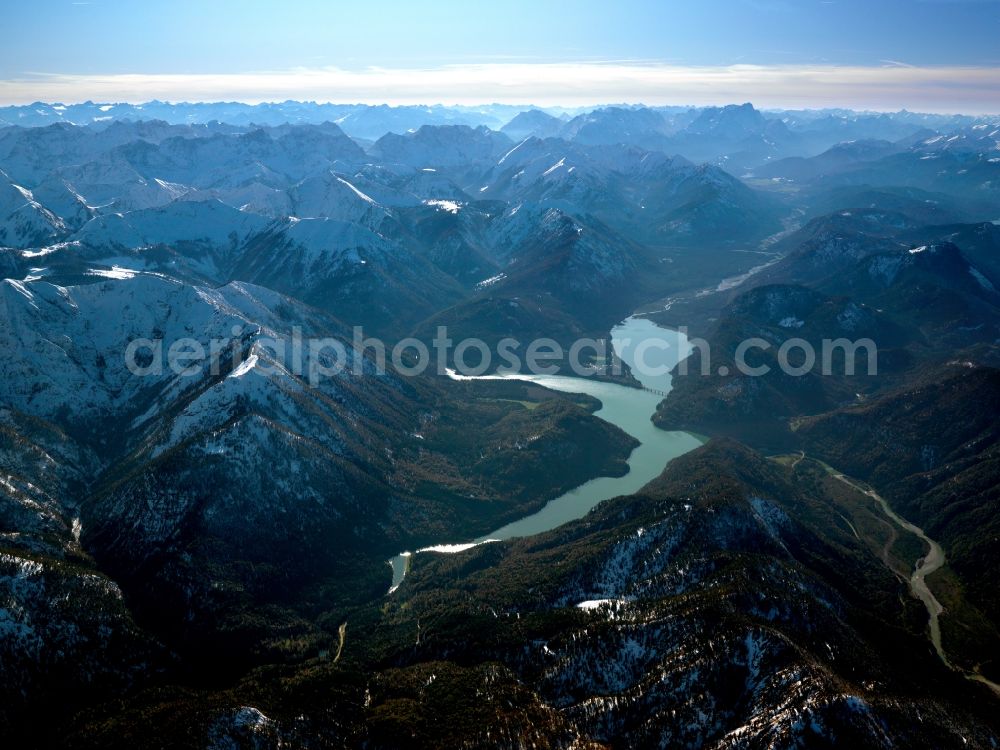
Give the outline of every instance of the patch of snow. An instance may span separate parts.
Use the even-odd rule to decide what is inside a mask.
[[[547,176],[556,170],[564,166],[565,162],[565,157],[563,157],[555,164],[550,167],[544,172],[543,171],[542,177]]]
[[[238,378],[244,375],[255,367],[258,361],[258,355],[253,353],[228,375],[229,378]]]
[[[499,161],[498,160],[497,166],[501,165],[506,159],[525,143],[527,142],[528,138],[527,137],[503,155]]]
[[[8,278],[3,280],[7,283],[27,299],[31,304],[37,308],[37,304],[35,302],[35,295],[27,288],[23,282]]]
[[[460,204],[454,201],[448,200],[424,200],[425,205],[434,206],[441,210],[443,210],[456,215],[460,209]]]
[[[488,539],[477,542],[473,542],[465,543],[436,545],[423,548],[417,550],[418,553],[433,552],[445,554],[453,554],[463,552],[481,545],[499,541],[495,539]]]
[[[341,183],[353,191],[356,195],[367,203],[375,205],[376,201],[353,185],[349,182],[338,176],[335,178]]]
[[[16,189],[29,203],[35,203],[33,193],[29,190],[19,185],[12,183],[12,187]]]
[[[73,246],[80,246],[79,241],[73,241],[58,243],[41,248],[37,250],[22,250],[21,257],[26,259],[42,257],[57,251]]]
[[[493,285],[501,281],[506,277],[506,273],[501,273],[481,281],[476,284],[476,288],[479,289],[485,288]]]
[[[189,188],[183,185],[166,181],[155,177],[154,180],[159,186],[165,190],[174,198],[184,195],[189,192]]]
[[[625,603],[625,600],[621,599],[595,599],[582,601],[576,604],[576,608],[587,611],[596,610],[602,607],[616,607]]]
[[[89,269],[86,273],[87,275],[119,280],[126,280],[136,277],[136,271],[118,266],[114,266],[110,269]]]

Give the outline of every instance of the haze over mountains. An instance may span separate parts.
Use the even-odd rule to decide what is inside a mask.
[[[994,747],[1000,738],[994,689],[1000,678],[998,395],[1000,327],[1000,118],[834,110],[762,112],[747,104],[705,108],[613,106],[576,111],[510,107],[398,107],[301,103],[90,104],[0,107],[0,578],[0,738],[83,747],[420,747],[895,747]],[[456,339],[600,338],[635,310],[666,326],[684,326],[711,343],[711,368],[696,352],[652,417],[658,428],[695,431],[707,444],[671,462],[654,482],[553,531],[449,555],[421,554],[391,597],[389,558],[401,551],[480,537],[592,478],[624,475],[637,440],[596,415],[597,399],[512,380],[457,381],[429,372],[411,378],[351,346],[354,325],[392,345],[410,336],[430,342],[441,325]],[[789,376],[778,367],[777,348],[787,339],[869,338],[878,344],[878,374]],[[135,377],[123,358],[130,341],[225,341],[218,365]],[[942,608],[938,641],[909,579],[931,553],[922,537],[881,511],[875,496],[942,546],[948,561],[926,579]],[[316,383],[303,373],[331,363],[320,353],[295,362],[295,336],[343,343],[348,367]],[[769,343],[753,363],[773,366],[763,378],[736,372],[737,347],[749,337]],[[599,357],[588,364],[620,386],[639,385],[631,373],[612,378]]]

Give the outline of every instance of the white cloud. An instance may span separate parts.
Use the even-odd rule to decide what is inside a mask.
[[[575,106],[615,102],[641,102],[649,104],[714,104],[748,101],[764,107],[819,107],[836,106],[889,110],[902,108],[927,111],[1000,112],[1000,68],[984,67],[839,66],[807,65],[758,66],[746,65],[703,67],[631,62],[594,63],[500,63],[446,66],[427,69],[370,68],[354,71],[335,68],[302,68],[294,70],[232,74],[124,74],[102,75],[35,74],[14,80],[0,81],[0,102],[67,101],[208,101],[231,100],[253,103],[288,99],[345,102],[408,104],[418,103],[473,104],[488,102]]]

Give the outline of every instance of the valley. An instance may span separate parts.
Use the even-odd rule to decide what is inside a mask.
[[[926,581],[946,564],[946,556],[940,544],[930,538],[920,529],[894,512],[887,502],[874,490],[864,487],[835,469],[802,453],[796,457],[782,456],[773,457],[777,462],[790,463],[792,470],[802,461],[816,461],[822,469],[834,478],[875,501],[881,512],[899,529],[913,535],[923,543],[926,551],[917,558],[907,579],[911,594],[921,601],[927,611],[929,639],[939,659],[949,669],[962,672],[967,679],[983,683],[1000,696],[1000,686],[976,672],[965,672],[952,664],[942,645],[940,618],[946,612]],[[894,532],[885,547],[886,565],[891,568],[887,552],[896,544],[897,536]],[[852,525],[852,531],[857,536],[857,529]]]

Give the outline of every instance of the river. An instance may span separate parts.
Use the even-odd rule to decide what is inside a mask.
[[[992,690],[996,695],[1000,696],[1000,685],[988,679],[977,672],[969,671],[956,666],[949,659],[943,646],[940,624],[940,616],[944,613],[944,609],[927,584],[926,579],[946,564],[945,552],[939,543],[932,539],[921,529],[892,510],[887,501],[874,490],[863,487],[831,467],[820,462],[832,476],[871,498],[876,502],[883,514],[899,527],[916,536],[929,548],[927,554],[917,560],[908,581],[909,587],[914,596],[922,602],[928,614],[928,621],[931,643],[939,658],[946,667],[962,674],[968,679],[982,683]]]
[[[689,433],[664,431],[654,426],[650,419],[663,396],[647,391],[588,378],[556,375],[517,374],[484,376],[470,379],[515,379],[529,381],[561,392],[584,393],[599,399],[602,405],[594,415],[622,429],[640,442],[628,458],[628,472],[620,477],[597,477],[549,501],[542,509],[472,541],[444,543],[401,553],[389,561],[393,571],[391,593],[403,582],[413,554],[430,552],[445,553],[460,552],[481,544],[542,533],[583,516],[600,502],[613,497],[634,493],[661,473],[670,460],[699,446],[701,441]],[[616,354],[629,365],[635,377],[643,386],[666,393],[671,389],[670,369],[692,352],[684,334],[657,326],[646,318],[630,317],[611,330],[612,345]],[[639,356],[647,367],[637,366]]]
[[[834,477],[873,499],[878,505],[883,514],[899,527],[916,536],[928,547],[928,553],[917,561],[908,582],[912,593],[923,603],[928,613],[931,642],[941,661],[950,668],[954,668],[943,649],[939,619],[944,609],[926,583],[926,579],[944,565],[946,561],[945,554],[941,546],[924,533],[921,529],[893,511],[888,502],[872,489],[867,489],[857,484],[841,473],[833,470]]]

